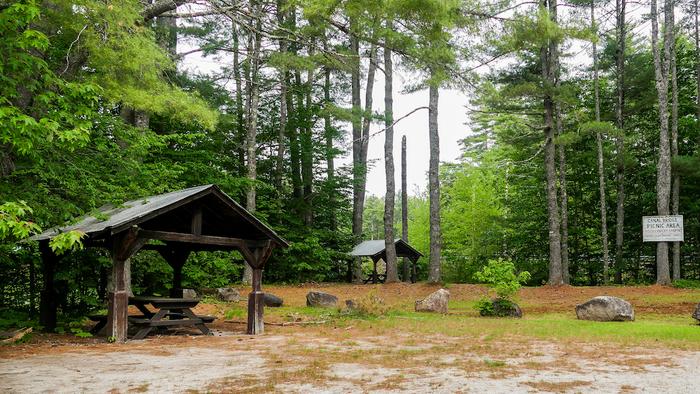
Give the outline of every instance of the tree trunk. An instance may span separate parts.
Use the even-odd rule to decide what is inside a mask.
[[[700,22],[699,17],[700,5],[700,1],[695,0],[694,5],[694,22],[695,26],[694,36],[695,40],[696,62],[696,121],[700,121]]]
[[[406,147],[407,149],[406,135],[402,136],[401,155],[401,197],[402,219],[402,240],[408,243],[408,206],[407,183],[407,168]],[[403,276],[402,278],[404,282],[411,282],[410,263],[410,259],[403,257]]]
[[[609,254],[607,228],[606,186],[605,178],[604,155],[602,137],[601,131],[597,131],[596,135],[597,151],[597,158],[599,182],[599,198],[601,225],[601,235],[603,258],[603,279],[605,284],[609,284]],[[593,71],[594,77],[595,115],[596,122],[600,122],[600,105],[599,80],[597,54],[597,45],[598,31],[595,19],[595,2],[591,0],[591,25],[595,32],[595,36],[592,42]]]
[[[304,90],[305,96],[305,113],[300,142],[301,142],[302,153],[301,157],[303,189],[304,200],[303,207],[303,221],[306,226],[311,226],[313,221],[313,151],[312,128],[312,95],[314,74],[312,68],[307,71],[307,85]],[[311,49],[308,54],[313,55],[313,49]]]
[[[243,99],[243,86],[240,69],[241,65],[239,58],[239,49],[240,45],[238,29],[234,21],[232,24],[233,56],[233,72],[236,92],[235,93],[236,117],[236,133],[235,140],[238,142],[244,140],[245,128],[245,111]],[[235,149],[239,160],[238,161],[237,174],[244,177],[245,155],[242,142],[241,142]]]
[[[359,41],[355,33],[356,26],[355,22],[352,18],[350,21],[350,53],[352,57],[351,84],[352,108],[352,136],[353,172],[353,200],[352,227],[353,241],[357,245],[362,239],[364,192],[362,188],[364,184],[363,177],[364,179],[365,169],[361,161],[363,141],[362,136],[362,118],[360,82],[360,64]],[[357,258],[353,260],[352,273],[352,282],[362,282],[361,259]]]
[[[430,249],[429,270],[428,281],[435,284],[441,280],[441,250],[442,242],[441,238],[440,203],[439,170],[439,144],[438,121],[438,111],[439,89],[433,82],[429,87],[429,150],[430,150],[428,175],[429,181]]]
[[[295,72],[295,82],[291,81],[291,73],[287,71],[287,90],[285,98],[288,116],[287,123],[287,133],[289,138],[290,164],[293,198],[298,202],[302,200],[303,194],[302,180],[301,173],[301,151],[299,143],[299,135],[298,128],[301,127],[300,114],[303,108],[301,104],[295,110],[294,99],[295,93],[299,91],[301,87],[296,77],[298,72]],[[288,13],[289,23],[289,30],[294,31],[297,25],[296,16],[296,11],[292,8]],[[293,40],[289,47],[290,51],[293,55],[297,54],[298,43]]]
[[[617,95],[616,116],[617,135],[615,141],[617,153],[616,172],[617,193],[616,214],[615,260],[615,283],[621,283],[623,266],[624,217],[625,213],[624,205],[625,197],[625,174],[624,115],[624,97],[625,51],[626,35],[625,16],[626,0],[616,0],[617,45],[616,54],[616,74],[617,79],[616,84]]]
[[[560,189],[561,211],[561,259],[563,283],[570,284],[569,265],[568,242],[568,200],[566,174],[566,159],[565,144],[559,143],[559,175]],[[556,120],[557,132],[560,137],[563,133],[563,126],[562,122],[560,104],[556,104]]]
[[[678,115],[679,99],[677,71],[676,47],[675,42],[675,34],[674,40],[671,44],[671,89],[672,93],[671,116],[671,150],[672,160],[678,156]],[[671,164],[671,170],[673,175],[672,180],[672,188],[671,193],[672,197],[671,206],[672,215],[679,215],[679,210],[680,176],[675,170],[674,172]],[[680,242],[673,242],[672,247],[672,278],[674,281],[681,278],[680,255]]]
[[[251,1],[249,10],[251,17],[255,19],[256,31],[251,33],[249,37],[248,48],[248,52],[250,67],[250,75],[248,92],[249,92],[247,113],[248,117],[247,127],[246,146],[247,159],[246,166],[248,179],[251,183],[247,189],[246,194],[246,209],[251,212],[256,211],[256,188],[254,183],[257,177],[257,127],[259,99],[259,69],[260,59],[261,37],[259,32],[261,28],[261,17],[257,1]],[[246,262],[244,271],[243,282],[247,284],[251,283],[253,271],[249,264]]]
[[[664,8],[665,19],[664,34],[664,57],[662,61],[658,46],[658,36],[659,32],[656,0],[651,0],[652,42],[652,48],[654,60],[655,80],[659,108],[658,112],[660,128],[659,141],[659,157],[657,165],[657,180],[656,184],[657,194],[657,215],[668,215],[670,198],[671,182],[670,151],[668,123],[669,119],[668,106],[668,80],[671,56],[670,49],[673,42],[673,4],[671,0],[666,0]],[[671,283],[669,268],[668,242],[658,242],[656,255],[657,269],[657,285],[667,285]]]
[[[553,40],[541,48],[541,55],[543,84],[545,89],[543,102],[544,110],[545,163],[546,181],[546,189],[548,212],[549,246],[549,277],[548,284],[553,285],[562,285],[564,281],[562,266],[559,208],[557,198],[556,156],[554,136],[555,128],[554,122],[555,112],[555,104],[553,98],[553,93],[548,90],[556,85],[556,76],[555,69],[558,62],[558,43]],[[556,24],[557,18],[557,0],[549,0],[550,19]]]
[[[386,252],[386,282],[391,283],[399,281],[394,235],[395,184],[395,171],[393,153],[394,130],[392,125],[393,123],[393,74],[392,53],[386,44],[384,50],[384,63],[385,85],[384,97],[385,105],[385,142],[384,146],[385,160],[385,166],[386,188],[384,208],[384,236]],[[390,22],[387,22],[387,30],[391,31],[392,27]]]
[[[287,74],[286,67],[279,71],[280,85],[280,112],[279,117],[278,142],[275,175],[275,185],[281,194],[283,184],[284,164],[284,159],[286,143],[287,107],[287,103],[286,99],[287,93]],[[277,19],[280,26],[285,26],[284,4],[284,0],[277,1]],[[286,53],[288,50],[288,43],[285,37],[279,39],[279,47],[280,53]]]
[[[324,73],[324,100],[326,108],[324,112],[324,126],[327,172],[327,179],[329,184],[332,189],[329,193],[329,218],[331,231],[336,231],[337,227],[337,222],[335,204],[335,192],[336,188],[335,181],[335,174],[334,159],[335,155],[333,145],[334,130],[332,125],[330,113],[328,108],[331,104],[330,87],[331,69],[325,66]]]
[[[373,100],[372,97],[376,68],[376,55],[377,51],[376,47],[373,43],[370,49],[369,62],[365,93],[365,107],[358,119],[359,123],[359,137],[355,138],[355,123],[353,123],[353,173],[354,177],[353,222],[353,234],[357,242],[361,241],[365,197],[366,191],[367,157]],[[355,97],[354,84],[353,79],[353,108],[357,100],[357,108],[360,109],[361,105],[359,98],[359,62],[357,70],[353,69],[353,74],[357,72],[357,97]],[[358,258],[354,268],[354,281],[361,281],[361,269]],[[353,38],[356,48],[351,49],[354,55],[357,48],[358,63],[359,61],[359,43]],[[356,143],[357,145],[357,158],[355,158],[355,153]]]

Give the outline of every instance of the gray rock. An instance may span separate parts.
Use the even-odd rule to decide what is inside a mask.
[[[448,290],[443,289],[439,289],[426,297],[425,299],[415,301],[415,311],[420,312],[427,312],[448,313],[448,303],[450,294]]]
[[[699,303],[696,308],[693,314],[692,315],[693,318],[697,320],[700,324],[700,303]]]
[[[634,311],[632,305],[627,301],[617,297],[609,296],[598,296],[582,304],[576,306],[576,314],[578,319],[582,320],[605,321],[634,321]]]
[[[219,300],[229,302],[237,302],[241,299],[239,291],[231,287],[226,287],[222,288],[217,288],[217,296]]]
[[[182,289],[182,297],[186,299],[197,299],[198,297],[197,292],[193,289]]]
[[[307,302],[306,301],[307,306],[316,307],[334,307],[337,305],[338,299],[337,297],[331,294],[326,293],[317,291],[312,291],[307,294],[306,298]]]
[[[264,296],[263,301],[264,299],[264,305],[267,307],[281,307],[283,304],[283,299],[273,294],[269,293],[265,293]]]

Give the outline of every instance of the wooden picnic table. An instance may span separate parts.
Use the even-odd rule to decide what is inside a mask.
[[[129,297],[129,304],[136,306],[143,314],[143,316],[133,317],[129,316],[129,322],[135,325],[142,327],[132,339],[143,339],[150,333],[152,329],[158,327],[181,326],[193,326],[198,328],[202,333],[206,335],[210,334],[210,330],[206,327],[205,323],[215,320],[208,316],[197,316],[191,309],[199,303],[199,299],[172,298],[143,296]],[[146,305],[150,305],[155,311],[150,310]]]

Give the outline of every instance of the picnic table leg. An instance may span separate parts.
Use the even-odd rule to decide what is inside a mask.
[[[194,325],[205,335],[211,335],[211,333],[208,327],[203,323],[199,323]],[[182,313],[190,319],[201,319],[193,313],[191,309],[187,308],[186,309],[182,309]]]
[[[135,336],[132,339],[138,340],[143,339],[150,333],[154,326],[148,325],[139,330]],[[167,309],[161,309],[150,319],[152,323],[153,322],[159,321],[165,316],[166,316],[169,310]]]

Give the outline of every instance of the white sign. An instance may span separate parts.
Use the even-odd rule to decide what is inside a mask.
[[[684,242],[683,215],[669,215],[667,216],[643,216],[643,221],[642,225],[643,233],[643,242]]]

